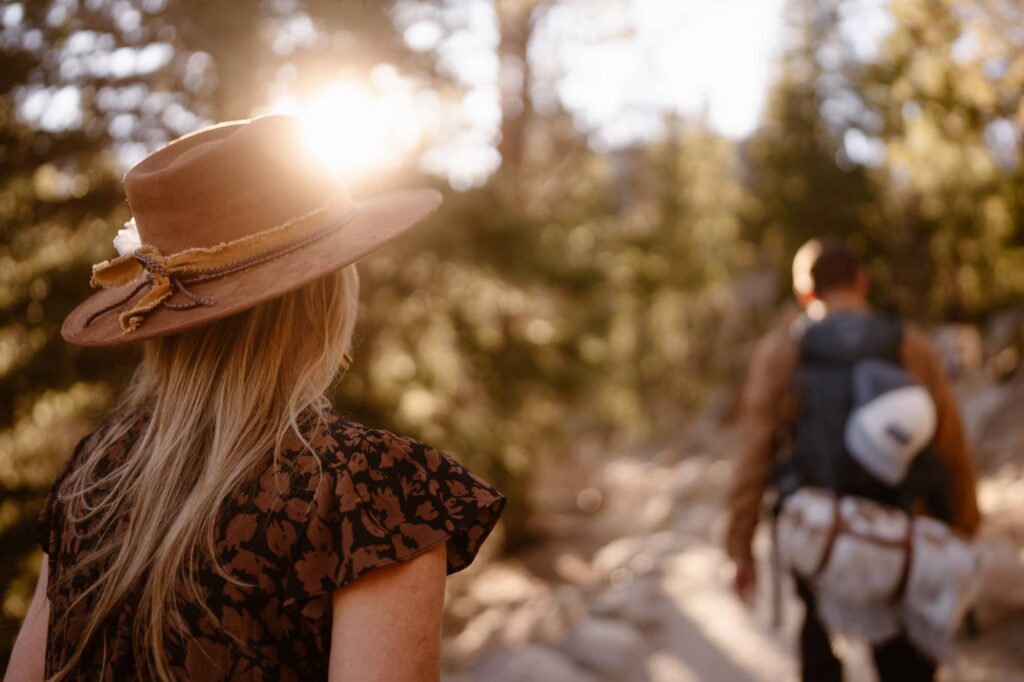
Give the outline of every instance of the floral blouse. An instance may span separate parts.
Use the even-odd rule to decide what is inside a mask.
[[[219,524],[218,554],[223,569],[249,587],[227,580],[209,566],[199,576],[212,617],[199,602],[183,594],[182,613],[190,630],[185,635],[168,627],[164,639],[176,678],[193,681],[291,681],[326,680],[331,645],[331,594],[372,570],[405,561],[445,542],[449,574],[469,565],[501,514],[506,499],[492,487],[459,465],[453,458],[417,441],[330,416],[326,424],[305,427],[314,453],[294,437],[274,464],[271,457],[226,501]],[[101,576],[102,566],[69,583],[60,577],[94,550],[95,534],[65,520],[56,492],[66,475],[96,440],[98,431],[82,441],[46,500],[35,537],[49,557],[48,596],[51,604],[46,659],[47,676],[56,672],[71,655],[95,592],[71,609],[77,595]],[[132,650],[133,612],[130,603],[115,611],[86,651],[71,678],[79,680],[138,680],[143,674]],[[142,425],[105,453],[100,469],[130,454]]]

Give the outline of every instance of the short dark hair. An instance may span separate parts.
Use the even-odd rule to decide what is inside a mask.
[[[798,296],[820,296],[828,291],[854,286],[863,268],[861,261],[845,243],[834,239],[811,239],[799,249],[794,257],[792,269],[794,290]]]
[[[810,269],[810,275],[813,282],[814,292],[818,297],[832,290],[847,288],[855,285],[863,270],[863,266],[861,261],[848,245],[838,240],[824,239],[819,241],[820,250]]]

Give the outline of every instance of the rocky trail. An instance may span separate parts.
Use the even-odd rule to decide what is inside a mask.
[[[709,437],[691,436],[685,444],[646,456],[607,462],[590,474],[561,472],[550,498],[576,500],[572,509],[552,510],[547,529],[548,540],[519,557],[490,561],[451,582],[443,659],[445,682],[782,682],[799,679],[794,644],[802,607],[785,584],[780,626],[772,626],[770,567],[761,566],[758,601],[748,609],[731,593],[727,562],[718,542],[723,520],[722,497],[730,476],[729,453],[737,434],[708,428]],[[941,682],[1024,682],[1024,467],[1019,456],[1024,430],[1007,412],[1022,392],[1020,386],[967,394],[968,420],[977,437],[984,476],[979,495],[988,520],[982,538],[988,563],[988,579],[978,607],[979,635],[960,638],[957,664],[942,670]],[[853,643],[839,642],[850,682],[874,682],[866,649]],[[758,556],[768,556],[767,537],[758,537]]]

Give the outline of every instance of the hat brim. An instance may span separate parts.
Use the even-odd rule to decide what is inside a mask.
[[[124,298],[136,284],[98,291],[75,308],[64,321],[61,331],[63,338],[71,344],[89,347],[117,346],[173,334],[197,328],[236,314],[295,290],[319,278],[359,261],[400,236],[435,210],[442,203],[441,193],[431,189],[412,189],[387,194],[360,201],[354,214],[345,211],[326,219],[339,221],[340,226],[325,237],[281,257],[223,278],[190,285],[190,292],[214,300],[213,305],[182,310],[160,306],[153,310],[134,332],[124,333],[118,321],[118,313],[132,307],[143,291],[112,310],[100,314],[87,324],[96,313]],[[189,302],[179,292],[172,302]]]

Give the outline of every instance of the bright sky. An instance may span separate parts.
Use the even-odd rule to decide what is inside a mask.
[[[711,125],[728,136],[743,137],[757,127],[782,34],[784,0],[624,0],[617,2],[568,2],[555,4],[535,28],[530,55],[535,79],[534,104],[541,110],[558,101],[572,113],[597,149],[618,147],[657,136],[666,111],[676,111],[690,116],[705,113]],[[441,70],[454,76],[467,93],[457,113],[446,115],[444,143],[427,154],[423,162],[428,170],[448,175],[456,187],[477,184],[501,163],[492,145],[501,121],[498,83],[501,76],[496,56],[498,37],[492,0],[465,0],[447,21],[464,27],[440,43],[441,33],[425,19],[410,23],[405,40],[414,48],[438,50]]]
[[[579,39],[579,34],[594,30],[584,19],[581,31],[581,9],[568,9],[553,17],[555,41],[562,44],[557,58],[564,70],[559,91],[563,102],[601,132],[601,136],[612,145],[625,143],[648,131],[652,116],[669,109],[692,115],[704,112],[717,131],[732,137],[745,137],[757,126],[783,40],[785,0],[634,0],[622,3],[620,12],[605,12],[603,29],[628,29],[631,35],[616,43]],[[844,36],[860,56],[868,57],[890,26],[886,0],[851,0],[842,7],[841,23]]]
[[[533,97],[538,108],[557,100],[572,112],[597,149],[615,148],[658,135],[665,112],[673,110],[688,116],[705,115],[711,126],[728,137],[743,138],[757,127],[786,33],[784,19],[785,0],[626,0],[556,4],[535,31],[531,60],[537,84]],[[442,69],[454,74],[467,91],[456,121],[447,116],[444,125],[463,134],[442,136],[447,142],[424,157],[427,169],[448,175],[456,186],[476,184],[500,164],[492,143],[500,122],[498,83],[500,76],[495,54],[498,38],[491,0],[465,0],[457,19],[466,27],[438,46],[439,32],[424,22],[412,25],[405,36],[411,46],[438,47]],[[888,0],[852,0],[843,6],[842,33],[861,57],[868,57],[889,28]]]
[[[561,92],[567,105],[583,113],[584,118],[601,130],[602,137],[613,145],[643,134],[650,124],[651,116],[670,108],[694,115],[705,108],[711,124],[725,134],[738,137],[748,134],[757,124],[780,34],[783,0],[635,0],[629,12],[634,36],[611,49],[598,45],[577,44],[562,52],[568,68]]]

